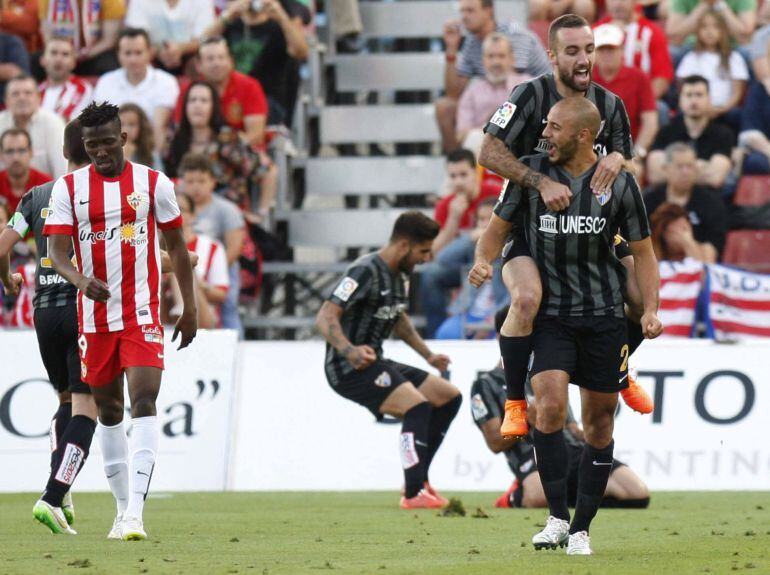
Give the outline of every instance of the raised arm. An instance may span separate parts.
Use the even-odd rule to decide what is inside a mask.
[[[475,287],[479,287],[487,280],[492,278],[493,269],[492,262],[497,259],[500,255],[506,239],[512,227],[512,223],[505,220],[494,214],[493,214],[488,225],[477,242],[474,259],[474,264],[469,273],[469,282]]]

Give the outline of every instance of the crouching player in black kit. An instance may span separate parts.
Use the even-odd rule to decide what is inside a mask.
[[[502,366],[499,365],[490,371],[480,373],[471,388],[470,397],[472,417],[482,433],[488,447],[495,453],[504,453],[509,466],[516,478],[508,490],[496,500],[495,506],[503,508],[517,507],[532,508],[547,507],[547,502],[540,477],[537,471],[532,433],[521,439],[504,437],[499,430],[504,414],[504,405],[507,398],[505,376]],[[642,480],[624,463],[614,459],[601,507],[632,508],[647,508],[650,498],[648,489]],[[576,503],[580,460],[585,444],[584,435],[568,406],[566,424],[563,433],[569,456],[567,483],[568,506],[574,507]],[[533,426],[536,418],[536,410],[532,395],[531,385],[528,380],[525,388],[531,404],[527,413]],[[495,317],[495,327],[498,334],[507,316],[508,307],[498,311]]]
[[[599,161],[592,147],[602,122],[596,106],[585,98],[565,98],[551,108],[543,134],[550,147],[548,153],[521,159],[532,169],[569,186],[573,197],[568,207],[557,213],[547,209],[536,189],[509,184],[503,192],[492,219],[478,243],[475,263],[468,277],[474,286],[492,277],[490,262],[498,257],[516,218],[524,216],[526,240],[540,273],[544,294],[534,327],[531,374],[537,414],[533,435],[539,473],[551,513],[544,530],[532,537],[535,548],[566,546],[568,555],[591,555],[588,530],[602,500],[613,464],[613,426],[619,391],[628,386],[627,373],[629,349],[624,311],[626,272],[613,250],[615,232],[619,227],[632,252],[644,311],[640,323],[646,338],[656,338],[663,329],[657,317],[659,277],[642,196],[634,177],[623,171],[609,189],[593,194],[589,183]],[[569,382],[580,386],[586,445],[581,456],[576,507],[571,524],[567,494],[568,454],[563,431],[566,417]]]
[[[425,263],[430,259],[433,241],[439,232],[439,225],[420,212],[406,212],[397,218],[388,244],[378,251],[359,258],[349,267],[329,298],[317,313],[316,326],[327,342],[325,369],[327,379],[333,390],[343,397],[366,407],[380,420],[386,414],[403,420],[400,442],[401,457],[405,476],[405,491],[400,504],[403,509],[444,507],[448,502],[432,488],[428,480],[428,469],[451,423],[457,414],[462,400],[460,391],[444,379],[416,368],[383,358],[382,343],[392,333],[410,346],[431,365],[444,373],[450,361],[447,356],[433,353],[416,331],[406,312],[408,304],[408,276],[417,264]]]

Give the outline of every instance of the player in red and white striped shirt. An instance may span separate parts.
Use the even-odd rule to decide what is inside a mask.
[[[197,331],[192,269],[181,229],[181,218],[171,182],[164,174],[125,160],[123,149],[127,136],[121,129],[117,106],[107,103],[88,105],[79,117],[85,149],[93,164],[57,179],[52,194],[52,212],[47,218],[44,233],[49,239],[49,255],[57,272],[79,289],[78,304],[82,379],[91,386],[99,413],[101,446],[108,481],[117,501],[118,513],[108,537],[135,540],[146,538],[142,521],[143,507],[154,465],[159,433],[155,402],[159,392],[163,365],[163,331],[159,316],[160,260],[158,232],[163,234],[183,298],[184,308],[175,328],[173,340],[181,333],[180,349],[190,344]],[[132,448],[129,462],[128,443],[123,423],[123,372],[128,380],[132,420]],[[67,257],[73,243],[78,269]]]
[[[41,59],[41,63],[46,72],[46,80],[39,87],[41,98],[41,107],[57,114],[67,122],[78,115],[93,99],[93,87],[85,80],[72,74],[77,64],[75,48],[68,38],[52,37],[46,44],[44,53]]]

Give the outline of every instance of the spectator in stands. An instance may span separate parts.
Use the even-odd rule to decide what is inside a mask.
[[[185,63],[197,52],[200,38],[214,20],[214,6],[212,0],[130,0],[125,23],[129,27],[147,30],[156,59],[165,70],[172,72],[182,72]]]
[[[695,239],[694,232],[687,210],[683,207],[674,203],[664,202],[650,215],[651,238],[654,250],[658,261],[681,261],[688,257],[704,263],[716,263],[717,255],[714,246],[706,242],[700,242]]]
[[[713,190],[697,184],[697,160],[695,152],[690,145],[677,141],[665,149],[665,169],[666,179],[665,183],[650,190],[645,196],[645,204],[649,214],[653,214],[660,205],[666,202],[678,205],[686,210],[692,227],[695,239],[703,244],[704,256],[709,261],[716,261],[724,246],[727,223],[725,207],[720,195]]]
[[[226,40],[221,37],[211,37],[202,41],[198,53],[198,71],[203,79],[213,85],[219,96],[225,121],[230,127],[243,135],[248,144],[254,147],[262,147],[265,142],[265,130],[268,111],[267,99],[261,86],[257,80],[234,70],[234,64]],[[180,98],[177,107],[177,117],[181,118],[184,98]]]
[[[770,174],[770,94],[763,83],[755,82],[750,86],[747,97],[742,107],[741,120],[741,127],[739,137],[740,156],[745,156],[742,160],[742,173],[748,175]],[[766,48],[770,51],[770,45]]]
[[[756,80],[761,83],[768,94],[770,94],[770,59],[768,56],[768,49],[770,46],[770,2],[763,2],[760,12],[760,19],[764,15],[768,21],[763,23],[763,27],[756,31],[753,36],[749,49],[753,72]]]
[[[5,199],[9,209],[13,214],[22,196],[31,188],[51,181],[51,175],[38,171],[31,167],[32,155],[32,148],[29,134],[22,128],[10,128],[3,132],[0,138],[0,151],[5,169],[0,172],[0,196]]]
[[[13,78],[26,73],[29,73],[30,67],[29,55],[23,44],[19,38],[10,34],[0,32],[0,96],[4,96],[7,83]]]
[[[128,135],[124,148],[125,157],[130,161],[145,165],[155,169],[162,169],[162,164],[155,148],[153,128],[146,114],[139,105],[132,103],[126,103],[120,106],[119,114],[122,130]]]
[[[198,255],[199,264],[194,267],[194,282],[198,315],[198,327],[202,329],[212,329],[220,326],[219,308],[226,299],[229,288],[229,276],[225,250],[221,243],[204,235],[194,233],[195,221],[195,205],[189,195],[179,192],[176,196],[183,222],[182,229],[188,250]],[[174,304],[169,311],[172,321],[180,315],[183,308],[181,294],[174,274],[167,274]]]
[[[22,40],[28,52],[32,53],[38,51],[41,47],[40,25],[38,11],[38,0],[5,0],[0,10],[0,31],[14,35]]]
[[[658,131],[658,113],[650,80],[639,68],[632,68],[624,64],[623,53],[624,31],[613,24],[604,24],[594,29],[596,53],[592,80],[619,96],[623,101],[630,121],[632,138],[635,145],[635,157],[644,160]]]
[[[504,34],[509,38],[513,51],[515,64],[519,72],[525,72],[534,77],[551,71],[551,66],[546,53],[539,39],[534,33],[514,22],[500,23],[495,21],[493,4],[492,0],[460,0],[461,21],[453,20],[445,23],[443,36],[445,47],[445,95],[435,101],[437,119],[442,139],[443,148],[447,152],[457,148],[455,125],[458,101],[472,77],[484,77],[482,44],[486,36],[496,31]],[[462,28],[468,33],[463,39]]]
[[[567,13],[573,13],[583,17],[588,21],[592,22],[596,19],[597,13],[597,7],[594,0],[529,0],[529,6],[528,17],[530,21],[551,21],[556,18]]]
[[[97,76],[118,68],[115,51],[122,22],[126,12],[125,0],[39,0],[39,14],[45,43],[54,36],[69,38],[75,47],[78,61],[76,73],[86,76]]]
[[[310,12],[307,7],[296,0],[262,0],[260,10],[255,11],[252,0],[232,0],[217,21],[208,28],[206,36],[220,35],[225,38],[233,55],[236,69],[257,79],[264,90],[268,100],[269,115],[268,125],[291,124],[299,85],[299,64],[307,59],[309,48],[305,33],[305,27],[310,21]]]
[[[749,71],[745,60],[739,52],[732,49],[726,22],[721,12],[710,10],[703,13],[698,22],[695,47],[683,57],[676,70],[677,79],[682,79],[698,73],[708,80],[712,117],[723,117],[731,128],[738,130],[740,112],[737,108],[745,93],[749,77]]]
[[[0,132],[15,127],[25,129],[31,138],[33,154],[31,165],[38,170],[57,178],[67,173],[67,163],[62,154],[65,122],[56,113],[40,109],[40,96],[36,81],[30,75],[20,75],[8,82],[5,97],[6,110],[0,113]]]
[[[473,77],[461,96],[458,104],[456,128],[457,129],[456,140],[462,143],[463,147],[471,150],[478,154],[483,136],[482,130],[486,123],[502,102],[506,100],[512,89],[520,83],[532,79],[527,73],[516,73],[513,51],[508,37],[501,33],[493,32],[484,39],[483,48],[484,77]]]
[[[210,84],[197,80],[186,90],[184,98],[184,113],[171,142],[165,163],[167,174],[171,177],[178,177],[180,163],[185,155],[190,152],[206,155],[212,163],[218,192],[240,206],[248,222],[259,225],[268,215],[275,196],[274,174],[264,177],[266,173],[260,163],[260,156],[231,128],[225,124],[218,94]],[[259,207],[256,213],[252,213],[252,199],[259,194]],[[276,171],[275,166],[270,166],[270,170]]]
[[[705,12],[714,10],[724,15],[731,38],[739,44],[744,44],[749,41],[756,25],[757,7],[756,0],[670,0],[670,11],[666,23],[666,33],[672,46],[679,46],[691,41],[691,36],[696,33],[699,20]]]
[[[461,293],[451,304],[448,311],[450,315],[441,324],[434,335],[435,339],[463,339],[468,336],[474,339],[482,339],[494,336],[493,323],[492,319],[497,309],[509,302],[509,297],[498,268],[492,282],[487,282],[480,288],[473,288],[470,284],[460,285]],[[489,223],[497,200],[488,196],[478,204],[475,214],[475,227],[467,234],[460,235],[441,251],[432,265],[444,266],[449,269],[460,264],[461,269],[470,268],[473,262],[476,244]],[[484,323],[486,327],[464,330],[464,326]],[[423,282],[420,289],[428,289]]]
[[[614,24],[625,31],[624,50],[624,64],[629,67],[640,69],[650,78],[656,100],[662,99],[667,94],[674,76],[674,71],[669,50],[668,42],[665,34],[655,23],[645,17],[640,10],[641,6],[634,0],[606,0],[607,16],[597,21],[596,27],[608,23]]]
[[[90,83],[72,73],[77,63],[74,45],[69,39],[62,37],[52,37],[48,41],[41,59],[41,64],[46,74],[46,79],[39,87],[42,100],[41,107],[57,114],[66,122],[78,116],[83,109],[93,100],[93,89]]]
[[[721,189],[731,169],[730,157],[735,139],[734,133],[726,126],[711,120],[711,110],[708,81],[702,76],[690,76],[682,80],[679,97],[679,106],[681,114],[658,132],[648,157],[646,177],[650,184],[659,184],[665,182],[666,177],[664,168],[665,156],[663,150],[673,142],[683,142],[691,144],[697,155],[697,184]]]
[[[153,125],[156,149],[161,150],[165,148],[167,130],[179,93],[178,81],[172,75],[151,65],[152,57],[152,50],[149,37],[145,29],[127,28],[120,32],[118,43],[118,56],[121,67],[100,77],[94,92],[94,101],[107,101],[119,106],[128,102],[137,104],[144,110]]]
[[[434,217],[441,227],[441,231],[433,243],[433,253],[436,260],[425,267],[421,275],[421,290],[422,308],[426,318],[426,336],[431,338],[446,317],[448,291],[461,286],[465,250],[453,241],[474,228],[476,212],[480,203],[486,198],[496,198],[499,192],[499,184],[480,186],[474,153],[465,149],[459,149],[447,155],[447,171],[451,192],[436,204]]]
[[[182,177],[183,191],[190,196],[194,203],[196,216],[194,227],[195,232],[217,240],[225,246],[230,286],[226,300],[222,305],[221,311],[222,327],[240,330],[241,325],[237,304],[240,287],[240,270],[238,261],[245,239],[244,220],[242,214],[233,203],[214,194],[216,181],[211,162],[205,155],[190,153],[183,158],[179,168]]]

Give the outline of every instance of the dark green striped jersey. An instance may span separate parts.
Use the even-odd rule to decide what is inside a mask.
[[[382,344],[390,335],[395,324],[408,307],[408,276],[401,272],[393,272],[376,252],[363,256],[352,263],[327,300],[342,307],[344,311],[340,320],[343,332],[353,345],[368,345],[374,349],[378,357],[382,359]],[[355,371],[352,365],[335,349],[327,344],[325,368],[331,384],[336,385],[344,377]]]
[[[46,219],[51,212],[50,204],[53,187],[56,182],[52,181],[30,189],[22,198],[8,225],[23,238],[32,232],[36,244],[37,260],[35,279],[35,292],[33,302],[34,308],[46,308],[76,305],[76,288],[59,275],[54,269],[51,261],[48,256],[48,238],[42,234]]]
[[[509,183],[502,192],[495,209],[496,215],[512,224],[518,222],[517,209],[524,218],[524,230],[529,249],[540,270],[543,292],[540,313],[545,315],[581,317],[590,316],[612,316],[623,318],[623,297],[625,290],[626,270],[614,253],[614,237],[619,228],[621,235],[631,242],[641,240],[651,235],[641,192],[635,178],[626,171],[621,171],[608,194],[594,195],[589,184],[598,163],[578,177],[573,177],[561,165],[552,166],[546,153],[520,159],[525,165],[570,188],[572,195],[570,206],[561,212],[551,212],[545,205],[538,191]]]
[[[485,127],[486,132],[502,140],[517,158],[542,152],[547,152],[549,145],[542,135],[550,108],[563,98],[557,92],[554,76],[550,73],[518,85],[511,93],[508,100],[502,104]],[[597,153],[602,156],[612,152],[619,152],[627,159],[631,159],[633,152],[630,123],[623,102],[618,96],[592,82],[585,97],[597,106],[602,120],[601,128],[594,147]]]
[[[507,398],[504,371],[500,366],[490,371],[479,373],[471,387],[470,396],[471,413],[474,421],[479,427],[494,418],[498,418],[502,421],[504,417],[504,405]],[[525,467],[529,461],[534,459],[534,447],[531,430],[527,438],[516,442],[505,454],[510,467],[517,476],[528,471]],[[564,435],[567,444],[582,447],[582,444],[565,428]],[[530,381],[528,378],[525,386],[526,392],[532,402],[533,395]],[[573,423],[576,421],[569,405],[566,423]]]

